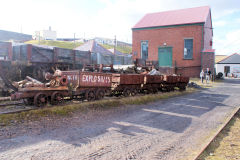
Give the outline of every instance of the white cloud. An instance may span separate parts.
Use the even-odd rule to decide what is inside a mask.
[[[21,26],[24,33],[32,34],[35,30],[46,29],[50,26],[57,31],[58,37],[72,37],[75,32],[77,37],[93,37],[97,36],[102,37],[113,38],[115,34],[118,40],[127,41],[131,43],[132,35],[131,28],[147,13],[186,8],[208,5],[212,7],[213,27],[226,27],[227,22],[223,17],[239,12],[238,6],[240,6],[239,2],[235,0],[228,0],[228,3],[224,0],[203,0],[199,1],[193,0],[147,0],[97,0],[93,1],[79,0],[67,0],[69,1],[61,0],[43,0],[39,1],[33,0],[9,0],[0,2],[0,17],[1,21],[0,28],[2,29],[20,32]],[[221,45],[225,43],[224,36],[218,36],[214,30],[214,36],[217,36],[214,41],[216,49],[221,48]]]
[[[213,21],[213,26],[216,27],[222,27],[226,25],[227,23],[227,21],[221,20],[219,21]]]
[[[224,54],[228,55],[234,53],[239,53],[240,51],[240,38],[239,40],[240,34],[240,29],[236,30],[234,30],[229,32],[223,37],[219,37],[214,39],[214,46],[217,50],[216,49],[216,54]]]

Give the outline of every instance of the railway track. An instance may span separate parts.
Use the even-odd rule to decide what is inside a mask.
[[[32,106],[25,106],[25,104],[21,101],[17,101],[15,102],[11,102],[1,103],[0,106],[0,115],[5,114],[9,114],[18,113],[26,111],[28,111],[32,110],[37,109],[36,107]]]
[[[42,109],[42,107],[28,106],[25,105],[24,102],[20,101],[16,102],[9,102],[0,104],[0,115],[5,114],[10,114],[19,113],[27,111],[35,110],[40,109]],[[81,99],[78,100],[74,99],[76,100],[69,99],[65,99],[65,104],[61,104],[64,105],[80,103],[88,103],[88,101],[85,101]],[[103,98],[103,100],[112,99],[120,99],[124,97],[107,97],[107,96]],[[138,94],[140,95],[136,95],[138,96],[142,96],[145,94]],[[45,108],[44,106],[43,108]]]

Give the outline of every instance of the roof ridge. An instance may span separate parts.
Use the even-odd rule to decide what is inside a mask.
[[[188,24],[195,24],[206,23],[206,22],[208,18],[209,12],[211,12],[211,10],[209,6],[199,6],[201,7],[188,8],[184,9],[172,10],[160,12],[148,13],[143,16],[133,27],[132,29],[143,28],[149,28],[165,26],[181,25]],[[211,15],[210,18],[211,20]]]
[[[218,62],[216,63],[219,63],[223,61],[236,54],[240,56],[240,54],[238,53],[234,53],[226,57]]]
[[[163,13],[167,12],[165,13],[170,12],[176,11],[177,12],[178,11],[192,9],[201,8],[208,7],[210,10],[210,6],[201,6],[197,7],[185,8],[184,8],[173,10],[159,11],[161,12],[154,12],[145,14],[145,15],[152,14]]]

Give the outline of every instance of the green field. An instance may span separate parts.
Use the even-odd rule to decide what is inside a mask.
[[[76,42],[74,45],[74,42],[62,41],[45,40],[39,40],[41,41],[35,40],[30,40],[32,41],[28,41],[24,43],[31,44],[37,44],[41,45],[54,46],[62,48],[73,49],[83,44],[82,42]],[[131,53],[132,49],[132,47],[128,46],[117,46],[116,49],[121,52],[124,53],[129,53],[127,54]],[[115,47],[112,45],[103,44],[102,46],[106,48],[106,49],[110,49]]]
[[[128,53],[128,54],[132,52],[132,47],[128,46],[122,47],[124,46],[117,46],[116,49],[117,50],[123,53]],[[113,45],[103,44],[102,46],[108,49],[114,48],[114,46]]]
[[[60,41],[44,40],[39,40],[41,41],[35,40],[30,40],[32,41],[28,41],[24,43],[31,44],[37,44],[41,45],[54,46],[62,48],[73,49],[83,44],[82,42],[76,42],[74,45],[74,42]]]

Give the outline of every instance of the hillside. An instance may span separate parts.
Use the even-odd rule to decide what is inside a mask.
[[[31,44],[37,44],[41,45],[54,46],[62,48],[72,49],[77,47],[78,46],[82,45],[84,43],[78,42],[77,41],[74,45],[74,42],[63,41],[59,41],[45,40],[40,40],[40,42],[37,40],[30,40],[32,41],[28,41],[24,43]]]
[[[76,42],[74,46],[74,42],[62,41],[45,40],[39,40],[41,41],[35,40],[30,40],[32,41],[28,41],[24,43],[31,44],[37,44],[41,45],[54,46],[62,48],[73,49],[83,44],[82,42]],[[124,53],[128,53],[128,54],[132,52],[132,47],[128,46],[117,46],[116,49],[121,52]],[[115,47],[112,45],[103,44],[102,46],[106,48],[106,49],[110,49]]]
[[[132,47],[128,46],[117,46],[116,49],[117,50],[123,53],[128,53],[128,54],[132,52]],[[115,48],[114,47],[113,45],[104,44],[100,44],[107,49]]]

